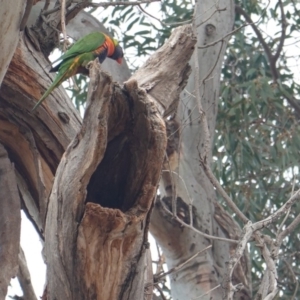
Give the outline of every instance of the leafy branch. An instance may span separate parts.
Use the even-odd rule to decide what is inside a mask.
[[[281,34],[279,42],[275,54],[273,54],[269,46],[266,42],[260,30],[257,26],[252,20],[251,18],[243,8],[237,5],[235,7],[236,13],[242,15],[252,28],[264,49],[270,65],[271,75],[272,73],[273,81],[279,85],[279,88],[283,95],[291,106],[294,108],[298,115],[300,115],[300,106],[297,99],[286,91],[283,88],[280,82],[278,82],[279,78],[279,74],[278,70],[276,66],[277,61],[282,51],[284,43],[286,36],[287,21],[286,20],[283,4],[281,0],[278,1],[281,13]]]

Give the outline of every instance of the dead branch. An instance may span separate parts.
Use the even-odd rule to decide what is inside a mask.
[[[23,292],[23,295],[24,299],[36,300],[38,299],[35,294],[32,284],[30,274],[24,253],[21,247],[20,246],[19,256],[18,254],[19,269],[18,274],[17,276],[21,287]]]
[[[255,238],[262,250],[262,254],[267,264],[267,269],[265,272],[262,283],[256,296],[257,300],[261,295],[267,299],[273,299],[278,292],[277,283],[278,277],[275,263],[282,240],[280,239],[299,222],[299,218],[296,218],[286,233],[284,230],[284,234],[278,236],[275,246],[271,245],[273,250],[270,252],[266,245],[266,241],[261,238],[259,231],[279,219],[284,213],[288,211],[295,202],[300,199],[300,190],[298,190],[280,209],[265,219],[257,222],[253,224],[249,221],[243,229],[239,244],[236,249],[235,254],[232,256],[228,265],[226,274],[224,277],[222,285],[225,292],[225,299],[231,299],[236,291],[235,287],[231,284],[233,271],[237,263],[240,259],[244,250],[246,249],[246,245],[251,238]],[[273,242],[270,238],[269,243],[273,244]]]
[[[238,241],[233,239],[229,239],[211,235],[205,233],[200,231],[192,225],[190,224],[188,224],[179,218],[178,215],[174,215],[172,211],[167,208],[163,201],[164,200],[159,200],[156,202],[156,206],[161,206],[163,207],[163,211],[166,215],[166,217],[174,219],[174,220],[180,224],[180,226],[183,226],[192,230],[199,235],[211,240],[217,240],[226,242],[234,244],[238,244]],[[190,216],[190,218],[193,218],[193,216]]]
[[[191,261],[196,257],[199,255],[212,247],[212,245],[210,245],[199,251],[190,257],[180,264],[172,268],[166,272],[164,272],[155,276],[155,282],[159,282],[160,280],[168,275],[178,271],[184,267],[187,264]]]
[[[76,9],[78,12],[86,8],[91,7],[98,8],[96,7],[101,7],[106,8],[110,6],[120,6],[118,5],[125,6],[138,6],[142,4],[148,4],[152,2],[158,2],[161,0],[155,0],[135,1],[126,1],[106,2],[102,2],[96,3],[83,1],[81,0],[77,1],[73,0],[72,3],[76,4],[76,8],[75,6],[72,10],[73,11]],[[43,12],[43,16],[44,14],[46,16],[51,14],[60,10],[60,4],[52,9]]]
[[[22,18],[20,25],[20,31],[24,30],[25,27],[30,13],[32,7],[34,3],[34,0],[27,0],[26,5],[25,11]]]
[[[150,96],[158,102],[157,104],[161,112],[165,115],[169,115],[177,109],[180,94],[188,79],[191,69],[188,62],[194,50],[194,46],[196,42],[196,38],[193,34],[191,25],[187,25],[176,28],[167,42],[151,56],[142,67],[138,69],[136,73],[132,76],[130,80],[136,80],[140,87],[144,88]]]

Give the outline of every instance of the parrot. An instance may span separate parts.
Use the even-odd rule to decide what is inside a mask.
[[[58,72],[53,82],[33,108],[32,112],[36,109],[49,94],[64,81],[72,76],[79,73],[88,74],[88,70],[86,68],[87,64],[97,58],[97,56],[101,64],[107,57],[117,61],[120,65],[122,62],[123,54],[123,50],[116,39],[114,39],[107,35],[101,32],[93,32],[80,39],[76,42],[60,57],[54,63],[61,61],[57,66],[50,68],[50,72]]]

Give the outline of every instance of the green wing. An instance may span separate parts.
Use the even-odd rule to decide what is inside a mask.
[[[93,59],[93,54],[91,53],[84,53],[72,59],[68,59],[68,60],[62,62],[58,72],[53,82],[47,90],[40,99],[35,105],[32,110],[33,111],[50,95],[55,88],[59,86],[62,82],[68,78],[69,78],[77,73],[78,67],[82,66]]]
[[[87,35],[80,39],[71,46],[70,49],[59,58],[54,63],[58,61],[68,59],[84,53],[91,52],[95,50],[105,43],[105,39],[106,39],[104,34],[100,32],[94,32],[92,33]]]

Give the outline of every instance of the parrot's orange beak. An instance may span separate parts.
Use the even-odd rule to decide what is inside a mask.
[[[116,60],[118,64],[122,64],[122,58],[121,57]]]

